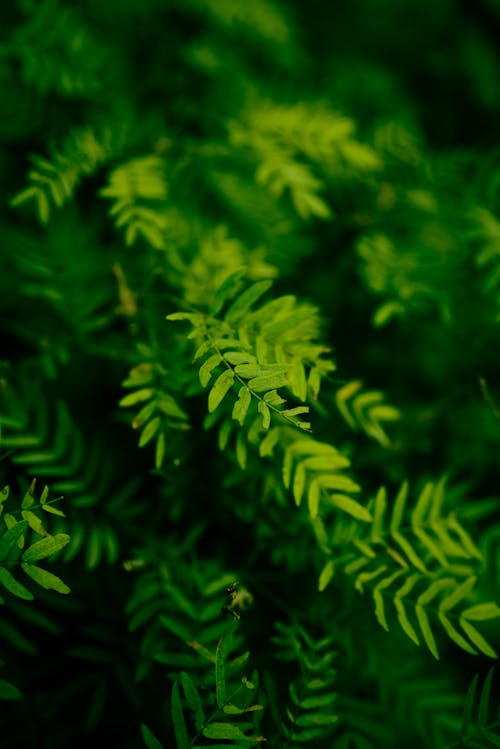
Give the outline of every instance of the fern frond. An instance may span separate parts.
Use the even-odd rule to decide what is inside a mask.
[[[132,247],[140,238],[156,249],[166,249],[166,235],[168,223],[164,210],[168,193],[168,187],[166,179],[166,162],[161,156],[150,155],[133,159],[117,167],[110,173],[108,186],[100,190],[99,194],[114,201],[109,214],[114,217],[116,226],[125,228],[125,244]]]
[[[381,154],[385,161],[393,162],[397,164],[412,167],[418,166],[423,161],[422,146],[416,133],[411,131],[400,122],[396,122],[392,121],[381,123],[376,129],[374,135],[374,141],[377,151]]]
[[[236,28],[261,42],[268,43],[274,50],[276,44],[285,47],[289,50],[292,40],[293,28],[284,14],[270,0],[258,0],[250,7],[242,0],[189,0],[188,5],[207,16],[211,21],[227,31],[233,32]]]
[[[269,199],[269,192],[256,184],[253,178],[254,170],[249,170],[249,173],[229,172],[217,163],[217,168],[212,168],[208,174],[209,183],[217,199],[223,203],[225,211],[229,213],[237,227],[241,227],[241,232],[249,235],[252,240],[259,242],[259,247],[248,258],[236,247],[239,262],[235,262],[233,270],[244,265],[249,267],[248,277],[253,280],[276,276],[278,267],[283,274],[292,267],[310,251],[309,244],[310,240],[299,229],[301,221],[287,210],[287,206]],[[255,215],[260,216],[259,227],[255,225]],[[263,263],[267,269],[265,275],[260,268]],[[226,261],[226,274],[230,269]],[[223,279],[220,277],[217,287]]]
[[[223,571],[218,564],[211,560],[204,560],[202,565],[195,562],[189,564],[177,559],[155,561],[139,576],[127,606],[130,631],[143,630],[141,645],[141,658],[137,678],[144,678],[154,661],[167,665],[173,674],[178,674],[180,669],[187,669],[192,676],[198,673],[203,685],[212,677],[207,674],[207,665],[215,664],[218,641],[233,630],[233,619],[222,613],[228,588],[235,580],[234,574]],[[241,639],[235,636],[235,648],[240,645]]]
[[[426,288],[423,282],[418,280],[419,262],[418,255],[400,252],[388,236],[380,234],[370,234],[362,237],[357,246],[357,252],[363,262],[362,272],[370,288],[377,294],[390,296],[389,300],[385,301],[376,311],[373,318],[374,324],[378,327],[384,325],[394,317],[403,316],[409,304],[424,304],[428,301]]]
[[[477,578],[474,574],[474,568],[480,558],[480,552],[453,512],[443,516],[444,484],[443,480],[436,484],[427,482],[410,514],[405,510],[409,488],[405,483],[398,494],[388,520],[386,491],[383,487],[367,508],[373,516],[373,524],[356,529],[355,524],[335,527],[330,538],[331,547],[352,545],[352,552],[345,552],[328,560],[320,576],[319,588],[324,589],[332,579],[335,570],[338,566],[349,576],[354,576],[356,589],[363,592],[365,586],[370,589],[375,605],[375,616],[384,629],[389,630],[385,600],[392,602],[399,624],[406,635],[417,645],[421,643],[414,624],[420,631],[424,642],[435,657],[440,657],[427,612],[436,615],[447,636],[462,649],[470,653],[481,652],[495,658],[495,651],[471,622],[488,620],[500,616],[500,608],[491,602],[468,606],[466,602],[474,595]],[[412,612],[414,619],[412,624],[408,609]]]
[[[476,265],[482,274],[482,288],[486,297],[492,300],[496,323],[500,320],[500,223],[488,209],[476,207],[471,213],[469,219],[470,224],[468,234],[474,248],[475,260]]]
[[[258,673],[254,671],[250,679],[243,677],[236,683],[230,680],[230,671],[227,667],[227,657],[234,648],[234,642],[228,636],[218,641],[215,663],[215,679],[212,675],[212,683],[201,689],[186,671],[182,671],[179,678],[175,680],[172,690],[171,703],[171,714],[173,730],[178,749],[188,749],[193,746],[199,746],[195,742],[206,739],[230,742],[211,746],[239,746],[260,743],[267,740],[258,731],[264,705],[255,702],[259,688]],[[143,725],[142,733],[146,746],[156,748],[162,746],[148,728]],[[191,721],[195,726],[188,731]],[[189,738],[189,733],[193,733],[193,738]]]
[[[312,105],[305,102],[279,105],[274,102],[264,101],[244,113],[243,122],[249,129],[248,133],[243,131],[234,123],[230,132],[233,143],[238,144],[251,140],[251,132],[258,137],[269,138],[285,147],[292,148],[316,163],[320,164],[325,171],[333,171],[345,168],[362,172],[376,170],[381,167],[381,160],[375,150],[355,139],[355,124],[353,120],[332,110],[326,105],[316,104]]]
[[[92,175],[101,166],[116,155],[121,150],[125,133],[107,128],[96,131],[89,127],[73,131],[64,140],[60,148],[52,147],[48,158],[33,155],[31,159],[34,167],[28,174],[29,186],[14,196],[9,203],[15,208],[34,201],[39,222],[46,225],[49,221],[53,204],[59,208],[72,198],[82,179]]]
[[[331,218],[332,212],[329,206],[318,194],[323,184],[314,175],[309,167],[294,159],[292,154],[288,153],[284,148],[266,144],[259,147],[259,164],[255,176],[257,183],[266,187],[274,197],[278,198],[288,191],[298,216],[305,220],[314,217],[326,219]]]
[[[336,687],[337,670],[331,665],[336,656],[331,637],[315,641],[302,626],[296,624],[290,625],[279,622],[275,624],[278,634],[272,639],[277,648],[275,657],[280,660],[298,662],[301,674],[290,683],[289,688],[291,702],[287,712],[288,721],[282,725],[290,745],[310,746],[334,734],[338,728],[339,716],[337,712],[338,693]]]
[[[305,492],[311,517],[317,518],[321,501],[365,521],[371,520],[370,513],[347,494],[359,492],[360,486],[339,472],[350,465],[349,461],[330,445],[303,437],[288,428],[274,424],[284,422],[304,432],[309,431],[310,425],[299,418],[308,412],[308,406],[288,407],[280,392],[285,387],[301,402],[318,396],[321,379],[336,367],[332,362],[321,358],[327,349],[311,341],[317,336],[318,321],[314,307],[298,304],[293,296],[278,297],[255,310],[254,306],[270,286],[270,282],[261,281],[238,293],[242,271],[227,278],[214,299],[211,310],[220,317],[198,313],[175,313],[168,316],[169,320],[187,320],[195,327],[191,335],[198,346],[194,359],[204,359],[199,371],[200,384],[205,388],[214,379],[208,398],[208,410],[210,414],[216,411],[234,387],[238,387],[238,398],[233,404],[231,417],[243,427],[248,422],[247,438],[249,443],[259,447],[260,456],[271,456],[278,443],[284,454],[284,483],[286,488],[292,488],[296,504],[300,505]],[[226,419],[219,433],[219,446],[224,449],[234,428]],[[246,449],[244,440],[238,435],[236,443],[237,460],[243,469],[246,464]],[[261,441],[261,433],[268,431],[267,436]]]
[[[66,594],[71,591],[61,579],[51,572],[39,566],[38,562],[44,560],[61,551],[70,542],[70,536],[64,532],[52,535],[47,531],[37,510],[45,511],[54,514],[63,513],[52,505],[56,500],[48,500],[49,491],[47,486],[42,492],[37,505],[35,498],[35,481],[33,481],[26,492],[18,509],[4,513],[5,504],[9,497],[9,486],[4,487],[0,492],[0,510],[6,529],[0,537],[0,583],[10,594],[25,600],[33,600],[34,596],[17,578],[15,574],[20,567],[27,577],[43,588]],[[1,596],[0,603],[4,603]]]
[[[412,236],[394,238],[388,234],[373,232],[362,235],[357,242],[356,249],[361,262],[360,271],[369,289],[384,299],[372,317],[375,327],[382,327],[393,318],[406,316],[413,313],[421,314],[430,313],[437,315],[444,321],[450,322],[454,288],[464,277],[465,250],[462,244],[454,254],[451,250],[456,240],[450,227],[430,216],[424,201],[424,207],[414,205],[418,218],[418,230]]]
[[[115,297],[111,277],[95,232],[92,227],[82,225],[80,213],[72,205],[61,211],[50,222],[42,237],[14,231],[5,233],[5,245],[11,255],[19,289],[25,299],[26,313],[17,321],[16,332],[37,345],[46,356],[57,352],[59,361],[69,359],[74,345],[88,345],[90,340],[114,321],[115,317],[112,305]],[[58,336],[54,336],[50,347],[43,339],[32,313],[34,307],[41,316],[55,313],[57,319],[64,321]],[[10,320],[5,320],[4,324],[8,329]]]
[[[478,674],[472,680],[465,699],[461,731],[461,746],[477,749],[487,749],[500,746],[500,705],[491,706],[491,689],[494,671],[492,667],[480,685]]]
[[[39,3],[25,3],[23,10],[28,9],[29,18],[13,32],[6,54],[20,66],[22,77],[25,82],[38,88],[41,93],[46,94],[52,91],[69,98],[92,97],[105,85],[108,51],[101,40],[94,35],[77,8],[62,5],[58,0],[44,0]]]
[[[495,580],[499,579],[500,573],[500,529],[495,523],[490,523],[480,537],[479,546],[482,555],[483,565],[483,572],[487,575],[490,580]]]
[[[22,699],[23,695],[19,689],[9,682],[4,679],[0,679],[0,700],[7,701],[13,701]],[[0,669],[4,665],[3,661],[0,661]]]
[[[355,125],[353,121],[332,111],[325,105],[310,105],[303,103],[289,105],[266,102],[254,103],[253,107],[243,114],[240,120],[231,122],[229,129],[230,145],[250,152],[257,163],[256,172],[256,183],[266,186],[275,197],[281,196],[285,191],[289,191],[296,212],[303,220],[313,216],[324,219],[332,218],[332,209],[318,193],[328,180],[375,172],[381,167],[381,160],[373,148],[356,140],[354,136]],[[314,165],[316,174],[311,169],[307,161]],[[321,169],[322,179],[318,178]]]
[[[278,269],[267,261],[267,251],[264,247],[248,248],[244,242],[232,235],[226,225],[220,224],[209,232],[202,229],[195,231],[190,241],[196,243],[196,251],[194,257],[192,247],[185,252],[188,258],[179,282],[183,289],[186,304],[199,308],[210,307],[216,298],[220,287],[228,277],[238,273],[244,266],[247,270],[248,280],[259,281],[275,277]]]
[[[145,360],[133,368],[126,379],[122,383],[122,387],[132,390],[118,402],[121,408],[135,407],[140,404],[140,409],[132,419],[132,427],[141,431],[139,442],[139,447],[143,447],[151,442],[155,442],[155,466],[158,471],[163,465],[167,452],[169,436],[172,431],[189,429],[188,416],[165,386],[169,379],[167,371],[154,355],[154,351],[143,345],[141,351]]]
[[[460,725],[460,710],[463,700],[452,679],[445,676],[424,673],[410,662],[401,663],[397,689],[391,679],[385,679],[382,688],[382,700],[385,711],[393,717],[397,733],[403,738],[406,734],[409,742],[417,734],[425,746],[430,748],[447,746],[450,739],[457,735]]]
[[[319,318],[315,308],[307,304],[300,303],[291,295],[274,299],[253,310],[254,306],[270,287],[270,282],[262,281],[250,286],[240,294],[242,270],[227,277],[215,295],[209,315],[198,313],[177,313],[167,316],[168,320],[187,320],[194,326],[193,337],[198,346],[194,359],[204,359],[200,373],[201,385],[206,387],[212,378],[212,372],[225,368],[219,375],[220,383],[213,391],[209,411],[216,410],[233,384],[248,389],[252,397],[262,404],[263,423],[267,423],[268,410],[278,414],[286,421],[300,427],[300,422],[294,414],[278,407],[284,403],[278,401],[276,394],[283,387],[289,388],[293,395],[301,401],[307,401],[308,395],[317,398],[321,379],[336,368],[333,362],[321,358],[329,349],[313,342],[319,331]]]
[[[332,509],[341,511],[363,522],[369,522],[372,518],[370,510],[348,495],[360,492],[361,488],[354,480],[344,475],[343,471],[350,467],[350,460],[328,443],[320,442],[306,435],[301,435],[289,429],[281,429],[277,436],[274,430],[269,434],[270,439],[280,444],[284,454],[283,467],[283,483],[287,489],[291,489],[297,506],[306,500],[310,516],[314,521],[320,514],[325,517]],[[268,454],[269,444],[265,439],[261,446],[261,454]]]
[[[55,401],[54,413],[50,413],[47,407],[46,396],[39,384],[35,385],[29,378],[30,372],[18,372],[18,387],[14,388],[11,383],[0,393],[0,446],[13,449],[12,463],[20,467],[30,476],[48,479],[54,492],[64,494],[71,512],[72,535],[63,555],[68,561],[85,548],[87,567],[93,570],[105,556],[111,564],[117,561],[119,545],[116,529],[117,512],[122,523],[131,522],[143,512],[143,505],[130,503],[138,482],[113,489],[113,501],[108,502],[108,494],[113,483],[113,469],[110,461],[106,459],[100,446],[95,440],[89,449],[63,401]],[[89,509],[92,508],[92,529],[88,528]]]
[[[361,381],[355,380],[344,385],[335,393],[335,402],[340,412],[347,423],[354,431],[361,429],[368,435],[384,446],[388,446],[390,442],[382,426],[383,422],[395,422],[401,417],[398,409],[384,402],[385,396],[381,391],[362,391],[363,385]]]

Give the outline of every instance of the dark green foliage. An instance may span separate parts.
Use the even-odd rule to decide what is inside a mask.
[[[435,749],[500,746],[499,681],[492,664],[500,649],[500,385],[500,166],[497,125],[500,114],[500,14],[497,0],[325,3],[318,0],[87,0],[21,0],[0,4],[0,359],[0,606],[0,748],[63,749],[96,743],[130,749],[270,746],[277,749]]]
[[[279,635],[274,637],[274,641],[278,648],[276,657],[283,660],[299,661],[301,675],[289,684],[290,706],[286,711],[290,724],[284,723],[283,727],[286,737],[292,746],[296,744],[300,746],[311,745],[332,735],[336,729],[339,718],[336,708],[338,697],[335,687],[337,672],[331,665],[336,655],[332,638],[326,638],[317,642],[313,641],[305,630],[297,626],[291,627],[276,623]]]
[[[462,745],[466,747],[491,747],[500,745],[500,711],[491,707],[491,689],[494,670],[490,669],[480,687],[479,676],[475,676],[470,686],[466,697],[461,731]]]

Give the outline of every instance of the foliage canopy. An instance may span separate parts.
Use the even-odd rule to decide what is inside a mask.
[[[318,0],[87,0],[20,0],[0,5],[0,179],[4,198],[0,210],[0,745],[6,749],[82,747],[97,739],[128,749],[250,747],[354,749],[500,747],[499,678],[493,667],[500,647],[500,376],[500,164],[497,123],[500,113],[499,0],[323,3]]]

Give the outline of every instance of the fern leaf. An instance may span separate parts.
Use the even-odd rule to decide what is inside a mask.
[[[48,557],[64,548],[68,543],[70,539],[69,534],[59,533],[53,536],[50,536],[39,541],[28,547],[21,557],[23,561],[27,566]]]
[[[445,579],[443,580],[437,580],[432,583],[427,590],[422,593],[418,598],[415,607],[416,616],[425,642],[429,649],[436,659],[440,659],[434,637],[425,608],[436,596],[443,588],[449,588],[449,580]]]
[[[328,560],[320,574],[318,582],[318,590],[321,592],[325,590],[333,578],[335,571],[335,564],[334,560]]]
[[[23,563],[22,566],[23,571],[40,586],[48,590],[54,590],[62,594],[66,594],[70,593],[70,588],[58,577],[52,573],[46,570],[33,565],[34,564]]]
[[[292,704],[287,710],[288,721],[282,726],[286,736],[293,744],[304,746],[310,742],[330,737],[337,727],[339,720],[336,710],[338,695],[334,687],[336,672],[331,665],[335,655],[331,648],[332,643],[330,637],[317,641],[310,637],[306,630],[298,625],[286,625],[280,622],[275,625],[279,634],[272,639],[278,647],[276,657],[283,660],[298,661],[301,671],[301,676],[294,678],[288,686]]]
[[[221,639],[219,642],[216,653],[215,675],[216,685],[216,694],[217,704],[220,709],[226,702],[226,686],[225,663],[224,641]]]
[[[10,683],[0,678],[0,700],[5,700],[9,701],[14,700],[20,700],[23,696],[21,691],[16,687]]]
[[[227,310],[225,314],[225,320],[231,325],[237,324],[248,312],[255,303],[268,291],[272,284],[268,279],[254,284],[248,288],[239,296],[233,302]]]
[[[27,176],[32,184],[11,199],[11,205],[17,207],[33,201],[36,203],[38,217],[41,223],[45,224],[49,221],[52,202],[59,208],[73,197],[74,193],[83,177],[91,175],[120,149],[121,145],[118,140],[113,144],[111,131],[107,130],[97,133],[89,128],[72,131],[64,140],[60,150],[52,148],[52,161],[35,156],[31,157],[35,167]]]
[[[162,744],[158,741],[154,735],[146,725],[141,724],[141,732],[143,740],[146,745],[147,749],[163,749]]]
[[[228,723],[214,722],[206,725],[202,732],[206,738],[215,739],[254,743],[260,742],[265,740],[261,737],[250,738],[239,726]]]
[[[499,725],[500,711],[497,706],[494,714],[492,714],[491,701],[491,687],[494,669],[490,668],[479,690],[479,675],[475,676],[470,685],[465,699],[461,731],[461,737],[464,746],[484,747],[500,745],[500,736]]]
[[[4,561],[12,548],[22,539],[28,526],[28,522],[24,520],[22,521],[15,522],[13,526],[7,529],[0,539],[0,563]]]
[[[203,708],[202,701],[198,690],[195,684],[191,678],[186,672],[181,672],[181,681],[183,689],[188,705],[194,713],[194,721],[196,730],[201,732],[206,720],[205,712]]]
[[[189,740],[186,727],[180,695],[178,683],[175,682],[172,689],[171,706],[171,711],[175,735],[178,749],[188,749],[189,745]]]
[[[122,386],[133,391],[120,400],[119,406],[123,408],[131,407],[142,404],[142,408],[133,416],[132,427],[141,431],[139,439],[139,447],[143,447],[151,442],[155,441],[155,466],[158,470],[162,468],[167,451],[167,439],[176,431],[186,431],[189,427],[187,415],[173,395],[167,388],[172,388],[172,379],[168,370],[164,367],[155,351],[147,346],[142,349],[140,363],[133,367],[126,379],[122,382]]]
[[[352,492],[356,493],[361,489],[355,482],[340,473],[342,469],[350,465],[349,461],[331,446],[317,441],[311,438],[306,439],[290,434],[289,442],[284,451],[283,476],[284,483],[287,488],[292,484],[293,492],[296,504],[300,505],[304,492],[308,492],[308,506],[312,519],[316,518],[320,510],[321,498],[325,506],[333,506],[354,517],[366,522],[371,521],[371,514],[367,509],[346,494],[339,494],[338,491]]]
[[[211,413],[216,410],[232,387],[235,379],[235,374],[233,370],[229,369],[220,374],[211,390],[210,389],[208,400],[208,411]]]
[[[162,209],[168,194],[168,188],[165,176],[165,161],[160,157],[153,154],[128,161],[113,170],[110,175],[108,186],[99,190],[102,197],[114,200],[110,213],[115,219],[116,227],[125,229],[125,241],[128,246],[134,245],[138,239],[143,239],[155,249],[165,249],[165,234],[168,224],[166,216]]]
[[[251,393],[248,387],[244,385],[240,389],[238,395],[238,399],[233,407],[232,418],[237,420],[242,427],[249,409],[251,402]]]
[[[34,596],[27,588],[18,581],[6,567],[0,567],[0,583],[12,594],[24,600],[33,600]]]

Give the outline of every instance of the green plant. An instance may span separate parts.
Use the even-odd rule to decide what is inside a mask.
[[[397,2],[321,3],[310,0],[126,0],[70,4],[57,0],[19,0],[0,7],[0,182],[5,199],[0,209],[0,488],[0,555],[0,746],[10,749],[80,747],[97,740],[125,748],[253,746],[348,749],[499,747],[498,682],[491,665],[500,647],[499,463],[500,169],[495,127],[499,117],[498,2]]]

